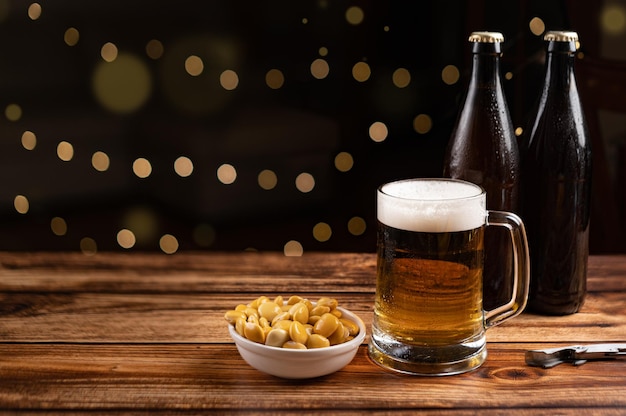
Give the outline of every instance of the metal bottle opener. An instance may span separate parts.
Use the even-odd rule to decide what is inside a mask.
[[[576,366],[581,365],[590,360],[599,360],[626,359],[626,344],[591,344],[589,345],[578,345],[539,350],[530,350],[525,353],[525,360],[527,365],[547,368],[551,368],[562,363],[569,363]]]

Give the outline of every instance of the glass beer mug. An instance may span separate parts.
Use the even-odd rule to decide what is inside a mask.
[[[374,362],[386,368],[407,374],[438,375],[457,374],[475,369],[483,363],[487,355],[485,330],[520,314],[526,305],[529,285],[529,259],[526,235],[521,219],[513,213],[486,210],[486,194],[482,188],[469,182],[452,179],[411,179],[383,184],[377,191],[378,236],[377,241],[377,278],[374,316],[368,353]],[[485,227],[495,225],[509,229],[514,252],[513,272],[508,275],[512,282],[513,292],[509,302],[493,310],[483,311],[482,289]]]

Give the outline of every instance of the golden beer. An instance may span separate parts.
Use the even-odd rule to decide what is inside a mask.
[[[424,233],[395,229],[379,222],[378,227],[379,245],[377,264],[377,291],[375,307],[377,329],[404,343],[418,345],[438,345],[443,346],[460,343],[480,336],[483,330],[482,292],[483,242],[484,227],[466,231],[443,233]]]
[[[525,233],[519,217],[512,213],[487,211],[485,194],[482,188],[471,183],[452,179],[414,179],[389,183],[379,188],[377,196],[377,277],[372,334],[369,345],[369,356],[381,366],[404,373],[431,375],[456,374],[474,369],[483,363],[487,355],[485,329],[519,314],[525,305],[528,292],[528,255]],[[483,311],[483,281],[484,237],[486,225],[500,225],[509,229],[518,262],[511,275],[515,289],[510,302],[494,311]]]

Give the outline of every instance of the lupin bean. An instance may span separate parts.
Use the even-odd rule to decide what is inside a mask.
[[[251,341],[271,346],[294,349],[302,349],[321,348],[339,344],[354,338],[360,332],[357,323],[343,317],[336,299],[325,297],[319,298],[315,304],[309,300],[296,295],[292,296],[287,299],[279,295],[272,300],[266,296],[261,296],[246,304],[239,304],[232,310],[227,311],[224,316],[226,321],[235,328],[238,333]]]

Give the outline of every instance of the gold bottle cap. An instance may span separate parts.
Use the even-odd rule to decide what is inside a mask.
[[[502,33],[498,32],[478,31],[471,33],[469,37],[469,42],[490,43],[504,42],[504,37]]]
[[[578,42],[578,36],[577,32],[571,31],[548,31],[544,36],[545,41],[568,42]]]

